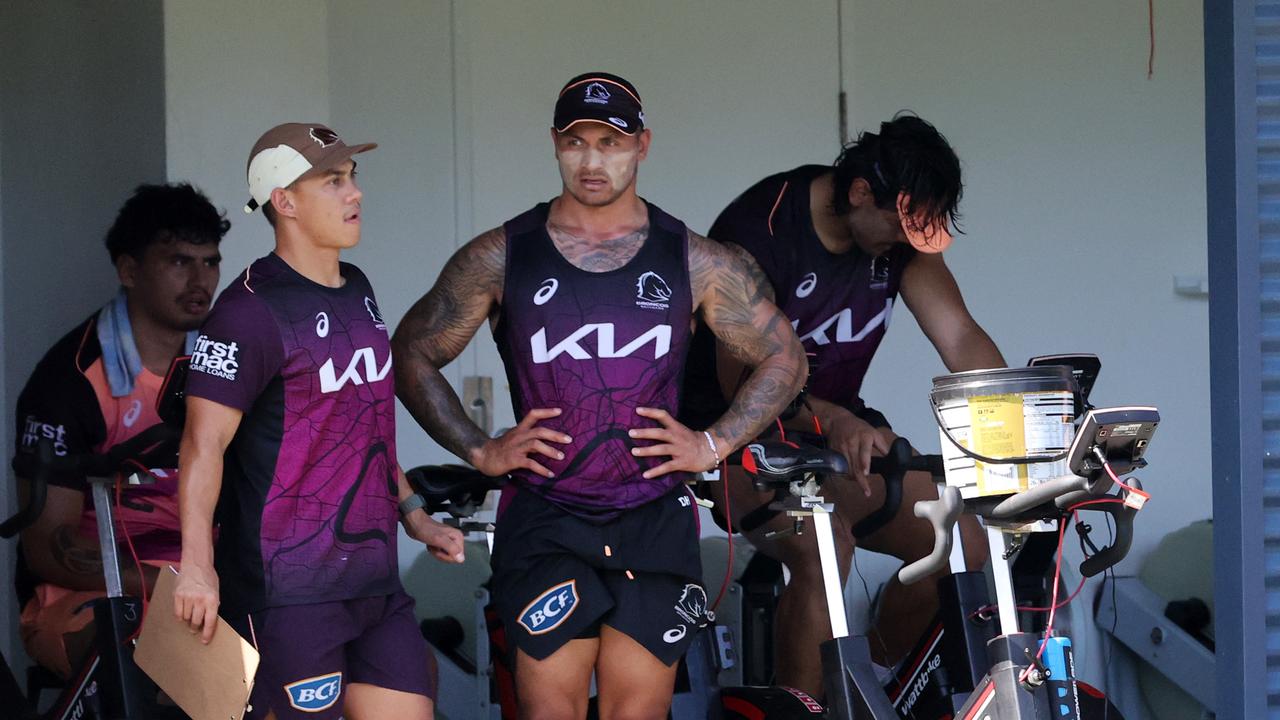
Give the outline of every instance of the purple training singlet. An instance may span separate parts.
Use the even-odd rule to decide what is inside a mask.
[[[571,435],[563,461],[537,456],[556,476],[551,479],[520,469],[512,477],[521,485],[566,508],[595,516],[609,516],[657,498],[687,479],[687,473],[672,473],[646,480],[640,474],[668,458],[635,458],[629,450],[640,443],[627,435],[631,428],[656,427],[658,423],[635,414],[636,407],[660,408],[676,414],[693,310],[688,264],[688,237],[685,225],[649,203],[649,235],[635,257],[618,270],[588,273],[574,266],[560,254],[545,229],[550,205],[544,203],[506,223],[506,271],[501,316],[494,333],[507,370],[517,419],[536,408],[561,408],[562,414],[540,424]]]
[[[216,517],[220,525],[215,557],[224,599],[236,611],[254,611],[267,607],[341,600],[385,594],[398,590],[394,392],[388,333],[365,275],[353,265],[341,264],[344,286],[330,289],[300,275],[273,253],[252,263],[218,298],[194,350],[187,393],[245,412],[226,455],[222,490]]]
[[[843,254],[833,254],[823,246],[813,226],[810,208],[810,185],[814,178],[832,168],[813,164],[765,178],[738,197],[719,216],[709,232],[713,239],[739,244],[753,256],[772,284],[777,304],[793,324],[806,352],[813,356],[807,387],[812,394],[855,411],[863,407],[859,389],[872,359],[887,330],[904,269],[917,252],[907,244],[895,244],[888,252],[874,258],[855,248]]]

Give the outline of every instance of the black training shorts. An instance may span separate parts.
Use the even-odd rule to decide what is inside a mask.
[[[575,514],[526,489],[508,489],[517,494],[504,509],[496,526],[491,585],[492,599],[511,644],[536,660],[543,660],[572,639],[597,636],[602,623],[630,636],[666,664],[673,664],[686,651],[696,631],[709,622],[707,595],[702,585],[697,505],[683,484],[662,497],[603,521]]]

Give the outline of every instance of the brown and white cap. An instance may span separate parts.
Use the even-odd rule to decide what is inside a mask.
[[[247,167],[247,179],[251,197],[244,207],[245,213],[250,213],[268,202],[273,189],[287,187],[299,179],[326,171],[344,162],[356,154],[377,148],[376,142],[347,146],[331,128],[315,123],[285,123],[272,128],[260,137],[251,151]]]

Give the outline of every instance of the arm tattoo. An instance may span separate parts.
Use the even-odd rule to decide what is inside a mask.
[[[649,228],[647,224],[635,231],[619,237],[600,241],[594,241],[574,235],[565,227],[548,222],[547,231],[556,247],[569,262],[580,269],[590,272],[607,272],[621,267],[634,258],[649,234]]]
[[[392,339],[397,396],[429,435],[447,449],[466,461],[470,452],[489,439],[468,417],[456,393],[440,371],[463,351],[480,326],[496,311],[500,302],[505,268],[506,237],[500,226],[477,237],[454,254],[429,292],[416,302],[403,319]]]
[[[103,576],[103,561],[100,549],[83,543],[76,528],[70,525],[59,525],[50,536],[50,552],[59,566],[72,574],[100,581]]]
[[[690,232],[690,270],[693,287],[703,318],[722,344],[736,359],[752,369],[751,374],[738,390],[729,410],[709,429],[736,448],[758,435],[785,407],[803,387],[807,369],[802,347],[785,315],[773,304],[768,280],[746,251],[734,245],[721,245]]]

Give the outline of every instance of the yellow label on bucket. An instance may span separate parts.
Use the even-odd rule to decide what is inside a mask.
[[[1024,429],[1024,401],[1021,392],[973,397],[968,398],[970,418],[970,449],[981,455],[994,458],[1010,458],[1026,456],[1026,441]],[[1027,490],[1026,469],[1020,465],[995,465],[978,462],[978,483],[979,495],[1000,494]]]

